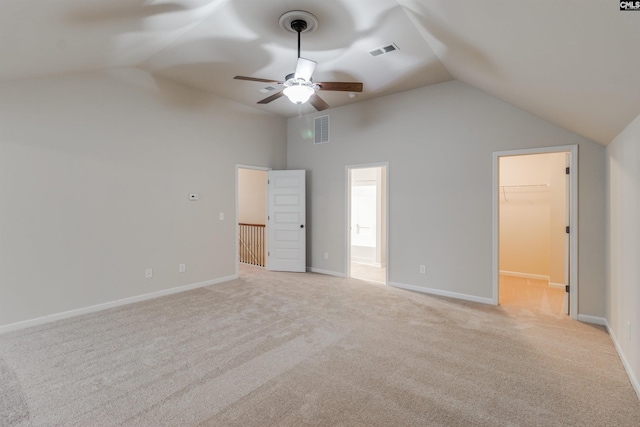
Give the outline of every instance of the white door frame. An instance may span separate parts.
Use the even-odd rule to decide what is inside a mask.
[[[345,267],[346,277],[351,277],[350,267],[351,261],[351,233],[350,226],[351,220],[350,216],[351,192],[351,185],[349,173],[351,169],[359,169],[379,167],[385,167],[386,172],[385,181],[385,192],[386,200],[385,207],[386,218],[384,226],[385,238],[385,286],[389,283],[390,260],[389,245],[390,238],[389,234],[390,214],[389,210],[390,202],[390,179],[389,162],[381,162],[375,163],[352,165],[345,165],[345,252],[346,256],[345,263]]]
[[[238,170],[241,169],[260,170],[266,172],[272,170],[272,168],[252,165],[236,164],[235,167],[235,246],[235,277],[239,277],[239,243],[238,239],[239,231],[239,226],[238,224],[239,220],[238,197]],[[265,217],[265,248],[268,248],[268,222]],[[268,212],[268,198],[265,196],[265,212]],[[268,269],[268,257],[265,257],[265,269]],[[265,195],[268,191],[266,181],[265,184]]]
[[[492,244],[493,250],[493,304],[498,306],[499,278],[499,162],[499,157],[566,152],[570,153],[571,161],[569,180],[570,180],[570,212],[569,259],[570,317],[576,321],[578,316],[578,210],[578,145],[567,145],[563,146],[546,147],[495,152],[493,154],[493,240]]]

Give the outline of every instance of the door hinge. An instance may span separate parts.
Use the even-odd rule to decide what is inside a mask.
[[[565,287],[565,291],[566,293],[570,293],[570,285],[566,285]]]
[[[570,174],[570,167],[566,167],[566,174]]]
[[[270,256],[270,252],[268,252],[268,256]]]
[[[570,226],[566,226],[566,233],[569,234],[570,232]]]

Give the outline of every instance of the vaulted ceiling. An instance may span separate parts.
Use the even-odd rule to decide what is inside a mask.
[[[283,81],[295,68],[297,53],[296,35],[279,27],[279,16],[291,10],[307,10],[319,19],[317,30],[302,34],[302,56],[318,61],[314,81],[363,81],[365,90],[354,97],[345,92],[321,92],[321,96],[333,107],[455,79],[459,80],[605,146],[640,113],[640,56],[636,45],[640,39],[640,14],[619,10],[619,2],[610,0],[213,0],[1,0],[0,5],[0,82],[119,67],[134,67],[286,117],[298,114],[298,107],[283,98],[266,105],[255,105],[263,97],[266,84],[234,80],[235,74]],[[400,49],[374,58],[368,51],[394,43]],[[303,113],[314,111],[310,105],[303,106]]]

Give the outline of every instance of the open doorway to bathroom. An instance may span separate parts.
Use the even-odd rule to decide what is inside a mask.
[[[388,204],[387,183],[388,174],[386,164],[378,164],[362,166],[347,166],[348,196],[348,207],[347,211],[348,235],[347,265],[350,277],[385,284],[387,283],[387,208]]]

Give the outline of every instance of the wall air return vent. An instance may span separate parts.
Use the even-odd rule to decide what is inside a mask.
[[[329,115],[317,117],[315,118],[314,135],[314,144],[320,144],[329,142]]]
[[[394,43],[392,43],[392,44],[385,46],[369,51],[369,52],[371,56],[375,57],[388,53],[398,50],[399,50],[398,46]]]

